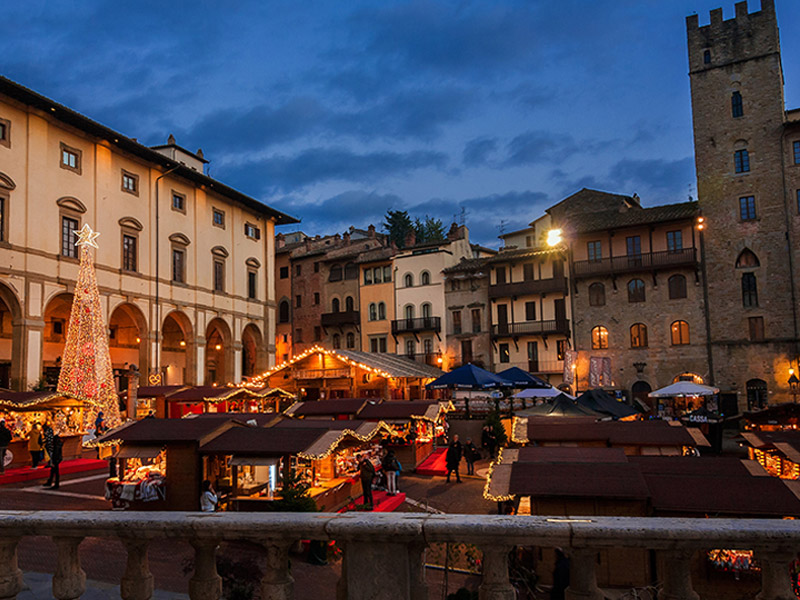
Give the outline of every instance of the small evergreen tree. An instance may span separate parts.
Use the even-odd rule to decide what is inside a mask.
[[[446,240],[446,235],[442,221],[426,215],[424,221],[416,217],[414,227],[417,243],[423,243],[440,242]]]
[[[280,493],[281,498],[267,504],[270,510],[278,512],[317,512],[317,507],[315,501],[307,494],[310,487],[309,483],[301,480],[295,472],[291,471],[284,476]]]
[[[487,418],[483,424],[492,427],[498,447],[502,447],[507,443],[508,439],[506,432],[501,419],[500,414],[497,410],[493,410],[487,417]]]
[[[398,211],[388,210],[385,216],[385,220],[383,224],[384,231],[388,234],[390,242],[394,242],[398,248],[404,248],[408,234],[415,230],[414,224],[409,216],[407,211]]]

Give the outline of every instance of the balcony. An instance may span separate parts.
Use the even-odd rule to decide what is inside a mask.
[[[501,324],[492,325],[492,329],[491,333],[493,338],[514,337],[525,335],[561,334],[568,335],[570,330],[570,324],[568,319],[559,319],[557,320],[527,321],[515,323]]]
[[[575,261],[573,265],[573,271],[575,278],[581,278],[624,273],[657,270],[678,267],[693,266],[697,265],[696,248],[685,248],[677,251],[665,251],[646,253],[634,256],[623,256],[604,258],[598,261]]]
[[[323,313],[321,316],[321,325],[326,328],[331,327],[340,327],[350,325],[360,325],[360,311],[345,311],[343,312],[337,312]]]
[[[425,555],[428,544],[471,544],[481,555],[481,600],[505,600],[518,597],[509,577],[509,551],[514,547],[561,548],[570,556],[568,598],[605,598],[597,584],[598,552],[609,548],[652,550],[660,567],[657,573],[659,597],[680,600],[697,599],[692,582],[694,553],[715,548],[745,548],[754,550],[762,566],[760,600],[785,600],[793,597],[790,565],[800,546],[800,530],[795,521],[766,519],[591,517],[578,518],[519,516],[341,513],[217,513],[81,511],[4,511],[0,526],[0,597],[12,599],[23,590],[23,572],[18,566],[18,542],[37,536],[50,537],[57,551],[52,580],[52,594],[59,600],[74,600],[86,593],[86,575],[81,565],[81,556],[93,550],[91,542],[78,551],[85,538],[111,539],[125,547],[127,562],[120,579],[121,596],[126,600],[148,600],[153,594],[154,578],[149,568],[148,546],[187,542],[194,548],[193,573],[187,585],[190,600],[219,600],[223,584],[214,559],[220,542],[248,542],[262,571],[258,592],[260,598],[291,600],[309,580],[293,577],[289,551],[298,539],[336,541],[343,550],[342,576],[327,597],[367,600],[390,598],[398,600],[432,599],[426,579]],[[720,580],[719,592],[730,591],[730,582]]]
[[[528,295],[548,293],[557,293],[566,294],[567,290],[567,277],[558,277],[554,278],[498,284],[489,286],[489,298],[516,297]]]
[[[392,334],[395,335],[407,333],[432,332],[439,333],[441,330],[441,317],[421,317],[423,318],[399,319],[392,321]]]
[[[428,353],[406,354],[402,355],[410,360],[431,366],[441,368],[442,364],[440,361],[442,358],[442,354],[438,352],[436,353]]]
[[[351,376],[351,372],[349,368],[341,368],[337,369],[293,369],[292,373],[292,377],[297,380],[333,379],[348,378]]]

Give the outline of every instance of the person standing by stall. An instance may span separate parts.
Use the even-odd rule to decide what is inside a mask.
[[[386,476],[387,482],[387,490],[388,494],[393,496],[397,494],[397,473],[400,468],[399,462],[397,460],[393,451],[389,450],[384,457],[382,461],[382,468]]]
[[[5,473],[5,462],[7,450],[12,438],[12,433],[6,426],[4,418],[0,422],[0,473]]]
[[[51,459],[53,452],[53,448],[54,432],[49,422],[45,422],[42,433],[42,444],[47,454],[47,466],[51,466]]]
[[[213,488],[210,480],[204,480],[201,485],[200,507],[202,512],[215,512],[218,504],[218,497]]]
[[[365,456],[359,464],[359,469],[363,495],[363,505],[369,505],[371,511],[373,507],[372,483],[375,475],[375,468],[370,459]]]
[[[52,451],[50,454],[50,472],[48,480],[43,487],[54,489],[58,489],[60,484],[60,463],[62,462],[63,454],[63,442],[59,434],[54,434],[52,441]]]
[[[99,437],[107,431],[107,428],[105,424],[104,415],[103,411],[99,411],[95,421],[95,437]]]
[[[461,481],[459,471],[459,465],[463,452],[463,448],[459,438],[458,434],[455,434],[448,447],[445,458],[446,458],[447,476],[446,480],[449,484],[451,472],[455,472],[456,480],[459,484]]]
[[[467,466],[467,475],[474,475],[474,463],[480,458],[480,454],[478,450],[475,446],[471,439],[472,438],[468,438],[464,447],[464,456]]]
[[[39,464],[43,460],[42,437],[42,431],[39,423],[35,422],[32,426],[31,430],[29,434],[28,447],[31,456],[32,468],[37,468]]]

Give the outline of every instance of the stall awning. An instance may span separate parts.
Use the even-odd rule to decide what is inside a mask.
[[[233,456],[230,461],[231,466],[277,466],[278,460],[274,458],[260,457]]]
[[[149,459],[157,457],[162,450],[162,446],[125,446],[123,445],[115,455],[116,458],[142,458]]]

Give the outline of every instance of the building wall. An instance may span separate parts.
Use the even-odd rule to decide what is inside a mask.
[[[488,278],[485,270],[475,272],[456,272],[446,274],[445,291],[446,308],[443,326],[446,332],[446,353],[442,367],[445,371],[470,362],[489,370],[492,363],[492,349],[490,333],[491,324],[488,291]],[[460,311],[462,328],[460,334],[454,331],[454,311]],[[471,345],[472,361],[462,353],[463,343],[468,341]],[[477,309],[480,313],[477,330],[473,329],[472,311]]]
[[[365,351],[371,351],[371,338],[386,338],[386,352],[393,353],[397,352],[396,344],[391,333],[391,323],[395,318],[394,288],[397,283],[394,279],[395,270],[392,261],[380,261],[360,264],[359,292],[361,325],[361,348]],[[392,276],[390,282],[374,283],[366,284],[364,272],[368,270],[374,273],[374,269],[379,268],[382,276],[384,267],[388,267]],[[371,304],[379,305],[382,301],[386,308],[386,314],[384,319],[370,320],[369,308]]]

